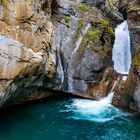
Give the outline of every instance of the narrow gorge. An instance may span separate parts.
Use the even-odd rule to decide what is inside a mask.
[[[111,140],[115,139],[126,140],[140,140],[140,133],[139,135],[140,122],[139,116],[140,110],[140,0],[45,0],[0,0],[0,109],[0,140],[43,140],[45,139],[52,140],[56,139],[61,140]]]

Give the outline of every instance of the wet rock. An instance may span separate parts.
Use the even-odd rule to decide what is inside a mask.
[[[140,111],[140,91],[139,93],[140,89],[139,85],[140,77],[139,73],[140,71],[140,61],[139,57],[140,53],[139,47],[140,43],[140,35],[139,37],[140,31],[140,1],[138,0],[131,0],[129,1],[128,12],[128,19],[130,31],[131,38],[132,44],[132,51],[133,61],[131,75],[133,75],[133,77],[129,80],[131,80],[131,84],[135,87],[133,88],[133,92],[129,92],[129,94],[132,99],[129,103],[129,107],[134,110]],[[135,76],[135,82],[132,84],[132,82],[134,78]],[[128,88],[129,90],[129,87]]]
[[[117,88],[113,101],[113,102],[115,105],[124,106],[136,111],[138,111],[140,112],[140,75],[140,48],[139,50],[140,42],[140,35],[139,37],[140,31],[140,1],[138,0],[130,0],[128,3],[128,11],[127,15],[130,33],[131,42],[132,48],[131,46],[133,62],[132,63],[131,69],[126,82],[121,82]]]
[[[65,0],[61,1],[57,0],[39,0],[33,1],[29,0],[21,1],[16,1],[9,0],[5,1],[0,1],[0,42],[2,47],[0,47],[0,90],[1,96],[0,105],[6,105],[18,103],[25,101],[29,101],[46,97],[51,94],[44,92],[37,92],[38,89],[49,89],[62,91],[89,98],[98,99],[107,95],[116,79],[118,78],[118,74],[113,70],[112,57],[112,48],[114,41],[114,25],[123,20],[123,16],[119,11],[119,0],[112,1],[110,0],[103,1],[103,0],[94,1],[90,0],[87,1],[79,0],[74,1],[70,0]]]

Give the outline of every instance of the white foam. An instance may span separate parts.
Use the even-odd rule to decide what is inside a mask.
[[[113,58],[112,58],[114,62],[114,69],[119,73],[124,74],[128,74],[129,72],[129,71],[131,64],[131,58],[130,41],[130,37],[128,28],[128,24],[127,21],[124,21],[124,22],[117,26],[115,30],[115,42],[113,48]]]
[[[68,118],[79,119],[92,121],[99,122],[104,122],[112,120],[118,117],[120,117],[128,115],[128,114],[121,111],[112,105],[111,105],[113,97],[114,92],[111,92],[107,97],[103,98],[99,101],[90,100],[86,99],[72,99],[72,103],[70,105],[66,105],[67,109],[69,110],[66,111],[74,112],[74,114]]]

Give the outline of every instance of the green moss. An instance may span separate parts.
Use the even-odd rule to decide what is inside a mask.
[[[89,45],[91,46],[89,46],[91,50],[95,51],[96,52],[95,44],[93,43],[91,44]]]
[[[87,9],[89,9],[87,5],[83,4],[81,5],[80,6],[79,4],[78,9],[85,12],[89,10]]]
[[[78,25],[78,29],[79,29],[83,28],[84,24],[84,20],[82,19],[80,19]]]
[[[101,48],[95,47],[99,45],[95,44],[99,42],[99,39],[101,34],[100,30],[96,29],[95,29],[92,27],[91,26],[83,38],[81,45],[81,46],[77,52],[81,55],[85,54],[84,53],[85,48],[88,46],[89,46],[92,51],[98,52],[100,49]]]
[[[107,20],[100,18],[99,21],[102,27],[108,27],[109,26],[109,22]]]
[[[109,22],[105,19],[100,18],[99,21],[100,25],[102,28],[106,28],[110,34],[111,33],[114,37],[115,34],[112,27],[111,26]]]
[[[79,18],[78,27],[76,31],[75,34],[73,41],[75,41],[80,35],[82,31],[84,25],[84,21],[82,18],[80,20]]]
[[[140,45],[137,46],[137,47],[140,53]]]
[[[140,45],[137,46],[139,52],[137,53],[139,54],[135,55],[135,57],[133,59],[133,64],[134,66],[138,66],[138,65],[140,62]]]
[[[78,10],[85,12],[88,12],[89,10],[89,6],[85,4],[81,4],[77,5],[77,3],[73,2],[72,6],[73,6]]]
[[[98,39],[100,35],[100,30],[96,29],[95,30],[91,29],[92,30],[88,30],[87,35],[88,37],[92,37],[94,39]]]
[[[138,65],[140,61],[140,60],[139,56],[135,56],[133,60],[133,64],[134,66],[138,66]]]
[[[81,55],[80,56],[84,55],[84,52],[85,48],[81,47],[80,47],[77,52]]]
[[[84,4],[76,5],[78,4],[74,2],[72,5],[73,6],[78,10],[82,12],[89,12],[91,14],[96,14],[96,10],[95,10],[91,7],[88,5]]]
[[[70,19],[70,16],[65,16],[64,19],[66,23],[69,23]]]

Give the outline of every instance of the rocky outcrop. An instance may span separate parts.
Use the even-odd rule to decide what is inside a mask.
[[[112,57],[112,47],[114,43],[114,27],[125,19],[126,13],[128,6],[127,1],[115,0],[78,0],[74,1],[70,0],[65,0],[61,1],[57,0],[34,0],[36,1],[27,0],[23,1],[1,0],[0,3],[0,45],[1,43],[0,52],[0,104],[5,105],[19,103],[47,97],[54,94],[47,89],[63,91],[87,98],[99,99],[107,95],[111,90],[113,85],[120,76],[113,68]],[[126,83],[118,80],[116,91],[116,93],[123,93],[115,95],[114,102],[115,105],[123,104],[126,106],[132,106],[131,102],[135,100],[133,96],[138,97],[138,90],[135,93],[135,86],[129,86],[132,79],[136,83],[138,89],[138,81],[134,78],[138,79],[138,68],[139,59],[134,57],[134,64],[137,67],[133,67]],[[138,26],[140,21],[132,17],[138,15],[139,15],[139,9],[133,7],[134,3],[138,2],[136,1],[130,1],[128,12],[128,17],[134,53],[140,51],[136,47],[139,43],[139,28]],[[128,100],[123,101],[127,96]],[[133,97],[131,101],[129,97]],[[132,96],[131,90],[134,93]],[[137,99],[136,102],[140,102]]]
[[[117,87],[116,92],[113,103],[116,105],[128,107],[133,110],[138,111],[140,112],[140,75],[140,35],[139,37],[140,33],[140,1],[138,0],[130,0],[128,4],[128,8],[127,15],[129,26],[131,40],[132,50],[132,54],[133,60],[130,72],[128,77],[126,83],[120,83],[118,89]]]
[[[132,78],[131,77],[129,82],[128,80],[128,85],[132,85],[133,83],[133,88],[130,90],[133,90],[133,92],[128,92],[132,100],[129,101],[129,105],[131,109],[135,110],[140,111],[140,79],[140,52],[139,48],[140,44],[140,1],[138,0],[131,0],[129,1],[128,14],[128,18],[130,33],[132,45],[132,49],[133,63],[131,72]],[[132,82],[135,77],[135,82],[132,83]],[[131,86],[129,87],[128,88],[129,91]]]
[[[39,1],[38,0],[34,1],[29,1],[27,0],[23,1],[1,0],[0,3],[0,101],[2,105],[10,99],[16,102],[20,96],[25,97],[32,97],[32,100],[38,98],[32,94],[37,88],[43,86],[43,79],[54,79],[56,71],[55,69],[56,65],[56,49],[52,42],[53,25],[50,21],[51,11],[51,1],[47,1],[43,0]],[[25,99],[28,100],[28,98]]]
[[[88,98],[98,99],[102,97],[107,95],[111,89],[112,86],[117,77],[116,72],[112,68],[112,47],[114,39],[114,33],[112,25],[108,18],[104,15],[102,11],[93,6],[88,5],[83,3],[70,1],[64,1],[60,3],[60,7],[57,12],[59,14],[53,16],[54,32],[54,39],[56,43],[57,48],[60,48],[64,60],[62,63],[63,71],[61,72],[64,76],[64,80],[62,83],[62,89],[63,91]]]
[[[119,23],[123,21],[124,19],[123,15],[120,11],[120,7],[122,10],[122,5],[124,8],[125,1],[123,0],[124,1],[118,0],[84,0],[81,2],[86,3],[90,5],[93,5],[98,8],[102,10],[109,19],[113,21],[111,22],[115,22]]]

